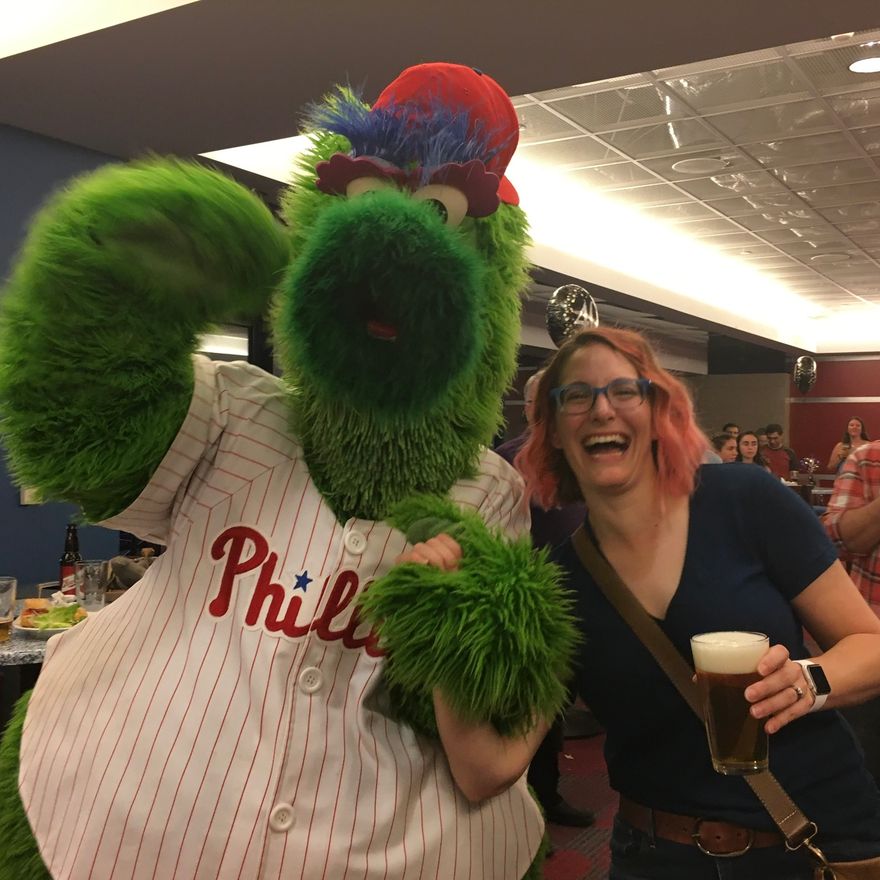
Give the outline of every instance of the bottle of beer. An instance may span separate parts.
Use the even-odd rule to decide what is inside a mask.
[[[75,593],[74,575],[75,563],[83,560],[79,550],[77,527],[74,523],[69,523],[66,528],[64,551],[60,559],[60,569],[59,588],[63,594],[71,595]]]

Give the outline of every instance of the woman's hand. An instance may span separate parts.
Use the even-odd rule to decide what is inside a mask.
[[[790,660],[787,648],[782,645],[773,645],[760,660],[757,669],[762,679],[745,689],[745,697],[752,705],[750,710],[753,717],[766,720],[764,727],[768,734],[775,733],[788,723],[810,711],[814,698],[808,686],[801,666]]]
[[[444,571],[452,571],[457,570],[462,557],[462,551],[459,543],[447,534],[442,533],[424,542],[417,543],[413,547],[396,558],[395,564],[412,563],[430,565]]]

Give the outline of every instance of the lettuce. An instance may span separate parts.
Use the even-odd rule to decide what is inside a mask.
[[[76,604],[53,607],[44,614],[39,614],[32,617],[33,627],[40,630],[72,627],[86,616],[82,608]]]

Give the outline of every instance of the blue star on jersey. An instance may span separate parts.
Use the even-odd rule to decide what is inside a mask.
[[[307,586],[314,580],[308,576],[308,572],[306,569],[303,573],[295,576],[295,583],[292,590],[302,589],[304,593],[307,591]]]

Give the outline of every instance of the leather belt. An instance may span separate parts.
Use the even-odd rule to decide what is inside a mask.
[[[752,829],[729,822],[682,815],[646,807],[621,796],[619,807],[619,817],[637,829],[654,837],[677,843],[695,846],[708,855],[723,857],[736,857],[744,854],[751,849],[783,845],[784,839],[781,833]]]

